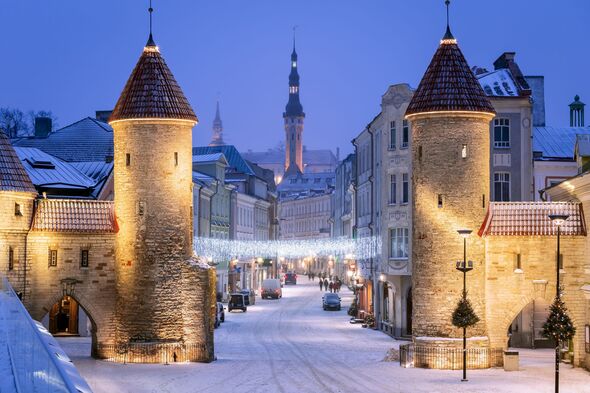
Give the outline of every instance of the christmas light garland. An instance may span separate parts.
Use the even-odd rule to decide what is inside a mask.
[[[375,256],[380,248],[380,239],[375,237],[366,237],[357,239],[343,238],[336,238],[301,240],[285,240],[251,241],[219,239],[196,237],[194,241],[194,250],[197,256],[218,261],[224,261],[236,258],[270,258],[274,259],[278,257],[292,258],[317,257],[326,257],[330,256],[349,259],[367,259]]]

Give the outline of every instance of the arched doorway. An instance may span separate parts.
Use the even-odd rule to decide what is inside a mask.
[[[413,306],[412,301],[412,288],[411,286],[408,290],[406,298],[406,313],[405,317],[406,321],[406,335],[411,335],[412,333],[412,310]]]
[[[95,355],[97,342],[96,335],[97,331],[95,322],[91,316],[79,301],[71,295],[64,295],[52,305],[46,315],[42,318],[41,323],[47,328],[50,333],[56,337],[66,352],[71,357],[87,357]]]
[[[542,335],[543,325],[548,318],[550,304],[541,298],[537,298],[528,303],[514,319],[508,328],[508,338],[509,336],[508,346],[515,348],[555,348],[554,342]]]

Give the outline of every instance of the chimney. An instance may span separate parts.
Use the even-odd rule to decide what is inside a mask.
[[[99,121],[106,123],[108,123],[108,121],[112,113],[112,110],[97,110],[95,113],[95,118]]]
[[[579,95],[575,95],[573,103],[569,104],[570,112],[570,127],[584,127],[584,110],[585,104],[580,101]]]
[[[35,137],[46,137],[51,133],[52,129],[52,119],[49,117],[36,117],[35,120]]]
[[[495,71],[496,70],[510,68],[510,65],[514,63],[515,53],[516,52],[504,52],[503,54],[499,56],[497,60],[493,63]]]

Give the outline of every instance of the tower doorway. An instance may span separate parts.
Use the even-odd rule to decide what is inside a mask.
[[[53,305],[49,313],[49,332],[55,335],[79,335],[79,306],[77,301],[73,298],[66,295],[59,301]]]
[[[539,298],[532,301],[524,307],[518,315],[514,319],[508,328],[508,338],[509,336],[508,346],[515,348],[555,348],[553,340],[544,337],[542,333],[543,329],[543,325],[548,318],[550,305],[543,299]]]

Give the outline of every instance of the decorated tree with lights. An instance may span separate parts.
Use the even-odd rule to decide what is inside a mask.
[[[557,296],[551,306],[549,316],[543,327],[543,337],[552,338],[555,342],[560,343],[566,342],[572,338],[575,334],[576,330],[567,312],[567,309],[563,301],[560,296]]]
[[[461,328],[466,328],[475,325],[480,320],[474,311],[472,305],[465,295],[459,301],[453,313],[452,318],[452,322],[454,326]]]

